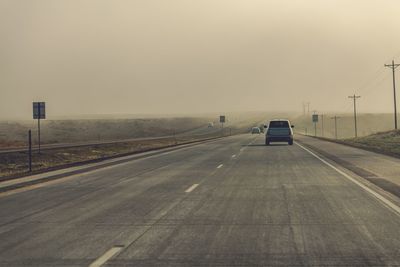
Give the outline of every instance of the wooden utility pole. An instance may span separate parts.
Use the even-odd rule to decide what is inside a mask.
[[[334,119],[334,123],[335,133],[335,139],[338,139],[337,130],[337,119],[341,118],[339,117],[335,115],[335,116],[330,119]]]
[[[354,94],[353,96],[349,96],[348,98],[352,98],[353,100],[354,114],[354,118],[355,134],[356,139],[357,137],[357,120],[356,105],[356,99],[360,98],[362,96],[358,96]]]
[[[397,122],[397,109],[396,92],[395,75],[395,70],[400,64],[395,64],[394,60],[392,60],[392,64],[385,64],[385,67],[388,67],[392,69],[393,81],[393,86],[394,104],[394,117],[395,127],[396,131],[398,129]]]

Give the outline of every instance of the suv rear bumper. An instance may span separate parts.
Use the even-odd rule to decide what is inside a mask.
[[[286,142],[293,141],[293,136],[266,136],[266,142]]]

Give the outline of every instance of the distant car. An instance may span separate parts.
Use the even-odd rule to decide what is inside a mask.
[[[260,134],[261,132],[261,131],[259,127],[253,127],[251,131],[252,134]]]
[[[286,142],[290,145],[293,145],[294,138],[293,137],[293,132],[292,128],[294,128],[294,124],[292,126],[289,120],[281,119],[274,119],[269,122],[268,126],[265,126],[267,129],[265,136],[265,144],[268,145],[272,142]]]
[[[208,124],[208,128],[210,128],[214,127],[214,123],[213,122],[209,122]]]

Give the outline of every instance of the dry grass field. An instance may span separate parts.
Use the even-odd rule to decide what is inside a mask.
[[[43,144],[62,143],[69,143],[89,141],[100,141],[147,137],[156,137],[170,135],[174,133],[183,133],[190,130],[201,127],[207,124],[208,118],[162,118],[160,119],[96,119],[74,120],[42,120],[41,125],[41,140]],[[27,141],[27,131],[32,128],[33,142],[37,143],[37,126],[36,121],[6,121],[0,122],[0,147],[12,147],[25,145]]]
[[[391,130],[393,131],[382,132],[363,137],[347,139],[343,140],[344,143],[354,146],[362,148],[395,156],[400,157],[400,130]]]

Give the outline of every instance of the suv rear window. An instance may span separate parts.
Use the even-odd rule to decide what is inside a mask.
[[[271,121],[269,125],[270,128],[289,128],[289,124],[288,121]]]

